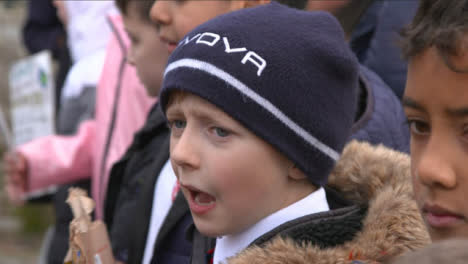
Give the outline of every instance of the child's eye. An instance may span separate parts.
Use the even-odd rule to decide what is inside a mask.
[[[131,43],[133,44],[138,42],[138,38],[132,33],[128,31],[127,30],[127,35]]]
[[[138,39],[134,37],[130,37],[131,44],[133,45],[137,45],[139,43],[139,39]]]
[[[171,122],[171,128],[181,129],[185,128],[186,124],[186,122],[181,120],[175,120]]]
[[[462,136],[468,140],[468,126],[465,126],[463,129],[462,135],[463,134]]]
[[[186,126],[186,121],[182,120],[170,120],[168,123],[169,128],[172,135],[173,136],[179,136],[181,135],[183,131]]]
[[[222,137],[226,137],[230,135],[230,132],[227,130],[219,127],[215,127],[214,129],[214,133],[215,132],[217,136]]]
[[[430,127],[427,123],[420,120],[409,120],[407,121],[410,129],[411,134],[416,135],[428,135],[430,132]]]

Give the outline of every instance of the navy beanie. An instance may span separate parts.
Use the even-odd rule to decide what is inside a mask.
[[[286,156],[300,169],[305,173],[313,184],[320,186],[324,185],[350,134],[356,108],[356,98],[358,83],[358,66],[357,61],[346,43],[343,32],[338,22],[329,13],[300,11],[272,2],[273,3],[228,13],[199,26],[185,37],[171,55],[165,73],[160,99],[163,110],[165,113],[171,91],[180,90],[195,94],[215,105]]]

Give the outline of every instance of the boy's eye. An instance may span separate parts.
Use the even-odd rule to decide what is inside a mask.
[[[463,137],[465,137],[467,140],[468,138],[468,126],[465,126],[463,129],[463,133],[462,131]]]
[[[130,42],[131,40],[132,45],[138,44],[139,40],[138,39],[134,37],[130,37]]]
[[[181,120],[176,120],[172,122],[171,123],[171,128],[181,129],[185,128],[186,124],[186,122]]]
[[[226,137],[230,135],[230,132],[225,129],[217,127],[214,128],[214,132],[215,132],[217,136],[222,137]]]
[[[177,136],[181,135],[183,131],[186,126],[186,121],[182,120],[169,120],[168,125],[169,128],[171,133],[173,136]]]
[[[415,135],[428,135],[430,132],[430,126],[426,123],[422,121],[418,120],[408,120],[409,128],[410,128],[410,132]]]
[[[133,33],[127,30],[126,31],[127,35],[131,43],[136,43],[138,39],[137,38]]]

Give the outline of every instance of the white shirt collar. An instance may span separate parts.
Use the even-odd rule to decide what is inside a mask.
[[[177,181],[177,179],[171,165],[170,160],[168,160],[162,168],[156,181],[153,196],[153,203],[150,221],[149,230],[147,237],[144,254],[143,260],[142,264],[149,264],[152,260],[155,241],[163,224],[165,218],[169,212],[172,205],[172,192]]]
[[[216,241],[216,245],[213,264],[225,263],[226,259],[237,254],[238,253],[249,246],[254,240],[284,223],[301,217],[307,215],[327,211],[329,211],[329,207],[326,198],[325,190],[321,188],[299,201],[268,216],[241,233],[234,235],[230,235],[219,238]]]

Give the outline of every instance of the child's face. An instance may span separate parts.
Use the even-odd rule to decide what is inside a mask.
[[[272,213],[306,196],[313,191],[311,184],[307,184],[305,179],[297,180],[289,175],[293,164],[288,159],[218,108],[197,96],[185,93],[170,104],[167,110],[167,117],[171,128],[170,159],[184,195],[189,203],[194,222],[200,232],[209,236],[221,236],[240,232]]]
[[[242,1],[198,0],[172,1],[165,1],[157,0],[154,4],[151,10],[151,17],[154,22],[158,23],[159,27],[161,39],[165,42],[167,51],[170,53],[175,49],[179,41],[189,32],[197,26],[219,15],[243,8],[246,1]]]
[[[445,65],[442,59],[434,49],[430,48],[420,55],[412,59],[409,65],[407,83],[403,101],[411,132],[411,166],[415,196],[423,217],[428,227],[431,237],[434,241],[454,237],[468,237],[468,74],[462,74],[454,72]]]
[[[128,51],[127,58],[129,63],[135,66],[137,71],[138,77],[145,87],[150,96],[157,96],[162,82],[162,77],[168,56],[165,47],[159,38],[155,25],[142,18],[140,13],[137,9],[135,4],[130,3],[128,6],[127,16],[123,16],[123,21],[127,32],[131,41],[131,45]]]

